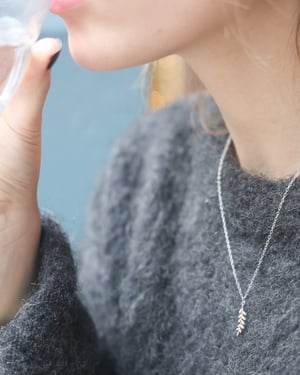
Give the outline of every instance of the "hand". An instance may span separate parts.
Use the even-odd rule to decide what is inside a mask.
[[[61,41],[54,39],[44,39],[39,41],[33,46],[28,66],[21,84],[8,106],[3,113],[0,119],[0,260],[0,324],[5,322],[12,318],[21,304],[21,299],[25,292],[33,272],[40,236],[41,227],[39,210],[37,200],[37,189],[40,171],[41,151],[41,135],[42,111],[50,85],[50,72],[47,68],[52,58],[61,48]]]

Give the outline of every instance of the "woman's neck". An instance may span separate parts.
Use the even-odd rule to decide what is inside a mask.
[[[295,9],[300,5],[291,1],[280,14],[275,8],[271,13],[270,7],[266,8],[266,2],[260,7],[256,4],[253,11],[241,15],[241,23],[245,38],[244,42],[240,42],[231,34],[224,37],[224,30],[209,40],[195,40],[193,45],[178,53],[185,59],[202,81],[214,98],[219,107],[232,138],[241,167],[249,173],[263,175],[271,179],[287,178],[300,170],[300,72],[295,40],[295,33],[298,17],[295,17]],[[251,47],[257,49],[251,51]]]

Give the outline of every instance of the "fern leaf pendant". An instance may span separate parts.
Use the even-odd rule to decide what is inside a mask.
[[[236,330],[237,331],[236,334],[237,336],[241,334],[241,333],[244,329],[246,318],[246,312],[244,311],[243,304],[241,308],[239,311],[239,315],[238,324]]]

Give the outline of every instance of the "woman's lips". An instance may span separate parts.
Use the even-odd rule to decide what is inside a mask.
[[[60,14],[65,12],[69,10],[77,7],[85,3],[87,1],[85,0],[54,0],[50,9],[51,12],[53,13]]]

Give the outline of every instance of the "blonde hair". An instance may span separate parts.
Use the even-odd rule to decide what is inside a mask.
[[[173,55],[161,59],[154,62],[148,66],[150,77],[148,85],[147,105],[149,109],[156,110],[185,95],[192,92],[203,89],[203,86],[196,75],[181,57],[177,55]]]
[[[193,93],[198,93],[198,98],[197,105],[190,114],[190,124],[197,134],[197,127],[201,126],[207,133],[215,135],[221,135],[228,132],[222,120],[222,116],[214,100],[198,77],[182,57],[176,55],[172,55],[146,65],[142,72],[142,77],[143,81],[142,86],[147,90],[144,94],[146,99],[145,106],[147,110],[155,111],[186,95]]]

